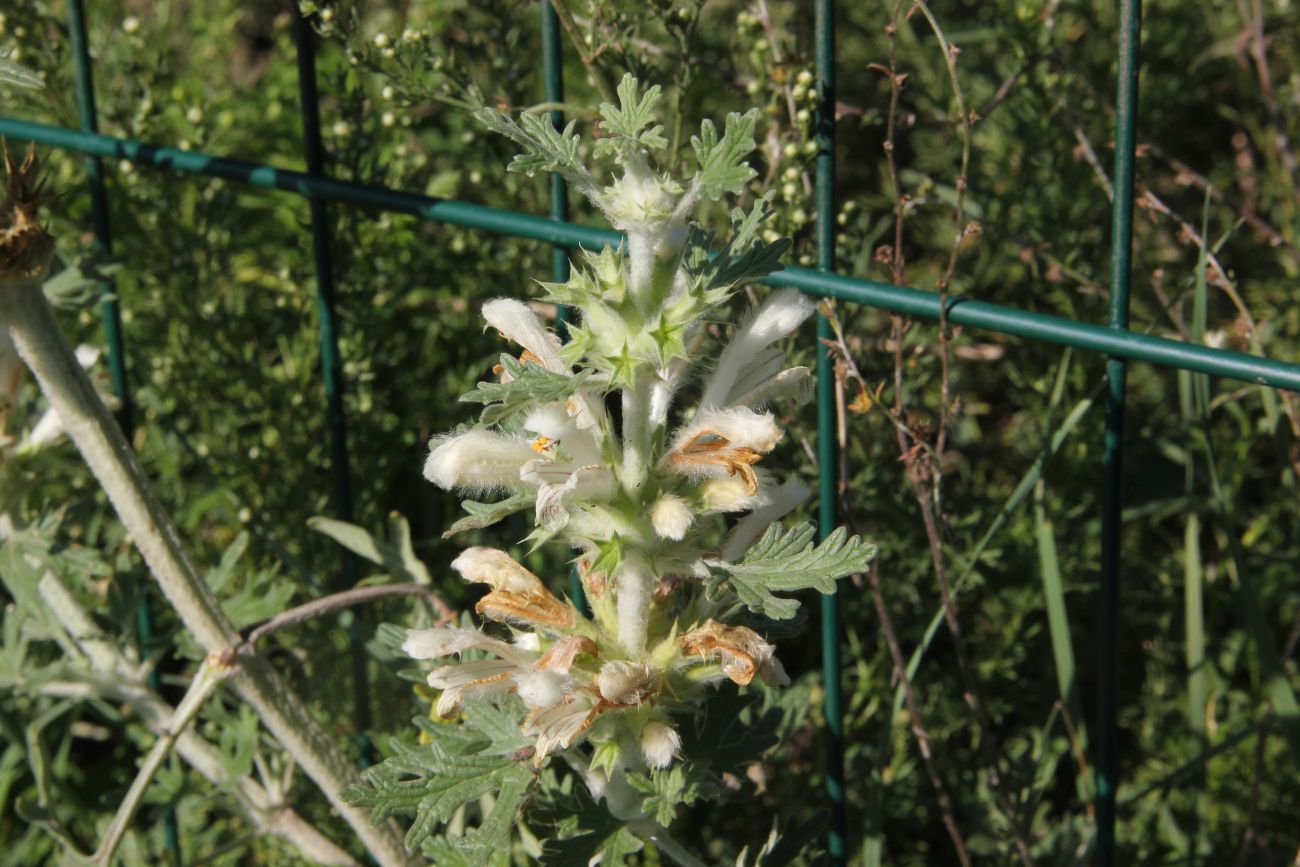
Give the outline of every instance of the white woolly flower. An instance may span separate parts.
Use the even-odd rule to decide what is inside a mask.
[[[527,439],[486,430],[474,430],[463,434],[435,437],[430,443],[431,451],[425,463],[423,473],[426,479],[446,490],[461,489],[477,493],[518,490],[521,486],[520,469],[526,462],[536,457],[536,453]]]
[[[764,454],[771,451],[782,436],[782,431],[777,425],[772,413],[760,413],[745,407],[719,409],[703,406],[688,423],[678,430],[674,437],[673,450],[678,451],[697,441],[701,446],[709,445],[717,438],[727,440],[726,445],[735,448],[748,448]]]
[[[479,645],[479,641],[485,637],[478,630],[454,627],[437,627],[428,629],[408,631],[407,636],[400,649],[408,656],[415,659],[434,659],[458,653],[462,650]]]
[[[485,659],[448,665],[436,669],[429,674],[427,681],[430,686],[443,692],[434,708],[438,716],[448,718],[457,713],[464,701],[506,692],[514,686],[509,676],[520,669],[518,664],[506,659]]]
[[[582,466],[548,461],[534,461],[524,465],[520,478],[527,483],[538,485],[535,505],[536,521],[538,525],[552,531],[558,531],[567,525],[571,517],[569,509],[571,503],[584,500],[609,500],[616,490],[616,479],[610,469],[598,464]]]
[[[681,748],[681,737],[671,725],[657,721],[651,721],[642,728],[640,736],[640,743],[643,755],[648,765],[653,768],[663,769],[670,765]]]
[[[459,572],[466,581],[487,584],[492,590],[521,594],[546,593],[545,588],[540,579],[504,552],[497,549],[485,547],[471,547],[463,551],[451,564],[452,568]]]
[[[769,345],[792,332],[814,311],[814,304],[796,289],[788,289],[770,296],[762,306],[751,313],[737,329],[730,342],[720,355],[717,367],[707,385],[701,400],[701,407],[719,407],[728,405],[733,389],[742,378],[751,379],[753,375],[745,376],[747,370],[756,363],[771,363],[772,356],[762,354]],[[774,350],[783,360],[784,354]]]
[[[803,365],[773,372],[768,369],[757,371],[752,375],[748,374],[734,386],[727,402],[738,405],[755,406],[767,404],[778,398],[791,396],[800,407],[813,398],[814,384],[810,369]]]
[[[753,465],[775,446],[782,434],[771,413],[758,413],[746,407],[733,407],[725,410],[702,408],[689,423],[681,428],[674,437],[672,447],[660,462],[660,470],[680,474],[696,480],[709,477],[738,476],[742,479],[747,494],[755,495],[759,488],[759,480]]]
[[[559,357],[561,346],[559,339],[542,325],[539,319],[528,306],[514,299],[500,298],[483,304],[482,315],[489,324],[510,340],[518,344],[534,356],[545,369],[555,373],[568,373],[568,367]]]
[[[664,494],[650,508],[650,521],[656,533],[663,538],[675,541],[683,539],[694,521],[694,515],[688,503],[682,498],[673,494]]]

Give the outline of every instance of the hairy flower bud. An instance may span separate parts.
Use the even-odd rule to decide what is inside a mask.
[[[651,721],[642,728],[640,736],[640,743],[645,760],[650,767],[660,769],[667,768],[672,762],[681,748],[681,738],[674,728],[663,722]]]
[[[688,503],[681,497],[671,494],[663,494],[650,509],[650,517],[653,528],[660,537],[675,541],[683,539],[693,523],[694,515]]]

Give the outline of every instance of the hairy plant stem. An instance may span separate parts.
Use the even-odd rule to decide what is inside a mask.
[[[641,490],[648,474],[653,430],[649,420],[651,390],[653,375],[644,365],[635,372],[633,385],[622,389],[621,398],[622,422],[622,461],[620,469],[620,479],[624,489],[635,501],[639,499]]]
[[[101,844],[90,859],[95,865],[109,865],[121,841],[134,817],[153,778],[181,736],[195,718],[205,702],[211,696],[226,674],[220,663],[213,664],[211,660],[205,660],[193,680],[181,703],[177,706],[141,766],[126,795],[120,805]]]
[[[223,654],[243,642],[183,548],[174,525],[148,485],[133,452],[76,359],[56,321],[36,279],[0,282],[0,324],[9,327],[20,356],[32,371],[51,406],[60,413],[69,434],[109,498],[166,597],[188,629],[208,653]],[[357,769],[274,668],[252,653],[238,653],[231,683],[288,753],[299,763],[382,866],[407,864],[407,857],[397,828],[388,822],[372,828],[365,813],[340,799],[340,791],[359,780]]]
[[[615,574],[615,585],[619,642],[627,652],[635,657],[641,656],[646,648],[649,619],[653,602],[653,592],[655,584],[655,575],[649,564],[635,555],[624,556]]]
[[[84,683],[46,684],[44,689],[65,694],[83,692],[89,697],[102,698],[125,705],[149,727],[161,731],[177,711],[147,685],[143,671],[124,656],[119,648],[103,637],[88,613],[55,575],[47,572],[39,582],[38,591],[44,604],[76,644],[72,651],[87,660],[95,680]],[[219,789],[230,793],[238,812],[258,833],[277,836],[300,851],[311,863],[327,865],[357,865],[356,861],[281,800],[249,776],[232,776],[220,755],[206,740],[190,727],[179,732],[174,747],[178,755],[198,773]]]
[[[667,830],[661,826],[656,825],[655,829],[648,833],[647,838],[656,845],[662,854],[666,856],[681,867],[705,867],[705,863],[697,858],[678,842],[670,836]]]

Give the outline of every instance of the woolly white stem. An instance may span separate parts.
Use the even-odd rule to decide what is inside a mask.
[[[117,647],[103,637],[89,615],[53,573],[45,573],[37,588],[43,602],[75,643],[80,655],[84,656],[98,679],[94,682],[46,685],[42,691],[53,693],[63,686],[62,694],[87,698],[100,698],[128,705],[134,714],[153,729],[160,730],[177,711],[142,682],[143,673],[125,657]],[[230,792],[239,814],[261,833],[278,836],[299,850],[310,863],[343,867],[355,867],[357,862],[287,805],[281,803],[248,775],[232,776],[220,754],[192,729],[186,728],[179,734],[174,747],[182,759],[220,791]]]
[[[238,646],[242,640],[184,550],[174,525],[152,492],[128,444],[69,347],[36,280],[0,282],[0,323],[9,327],[19,353],[36,378],[49,403],[63,417],[67,431],[101,485],[160,586],[185,625],[207,652],[220,654]],[[286,751],[291,754],[383,867],[409,863],[401,838],[393,823],[371,826],[365,813],[341,800],[340,791],[360,778],[355,767],[278,673],[258,656],[240,654],[232,684]]]
[[[196,675],[189,689],[145,759],[117,811],[101,844],[90,860],[96,865],[107,865],[111,863],[116,850],[127,830],[152,780],[180,736],[189,725],[223,678],[225,673],[206,659]]]
[[[706,867],[705,863],[692,854],[673,838],[663,826],[656,825],[646,836],[665,855],[681,867]]]
[[[623,449],[620,480],[628,494],[636,495],[646,478],[653,432],[649,417],[650,411],[651,375],[643,369],[636,374],[635,385],[622,389],[622,431]]]
[[[619,642],[627,652],[637,658],[645,651],[648,627],[653,601],[653,594],[656,578],[648,564],[634,556],[625,556],[616,571],[615,586]]]

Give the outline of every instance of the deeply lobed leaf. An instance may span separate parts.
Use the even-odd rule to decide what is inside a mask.
[[[780,523],[773,523],[740,563],[720,563],[717,567],[727,573],[731,585],[740,599],[750,610],[782,621],[794,616],[798,607],[798,601],[775,597],[774,592],[788,593],[808,589],[832,594],[837,579],[864,571],[876,554],[876,545],[861,542],[858,536],[848,537],[845,528],[838,528],[819,544],[813,545],[814,527],[810,522],[786,531]]]

